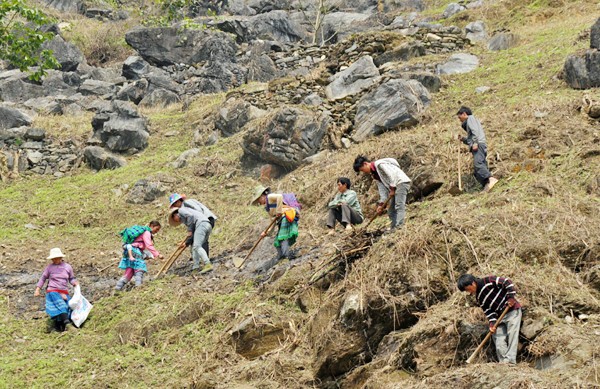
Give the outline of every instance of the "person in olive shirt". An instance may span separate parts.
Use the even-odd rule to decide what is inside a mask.
[[[338,192],[332,201],[328,205],[329,210],[327,223],[327,227],[331,229],[330,234],[334,233],[336,221],[341,223],[345,228],[346,230],[351,231],[354,225],[362,223],[364,218],[357,196],[356,191],[350,190],[351,184],[349,179],[345,177],[341,177],[337,179]]]

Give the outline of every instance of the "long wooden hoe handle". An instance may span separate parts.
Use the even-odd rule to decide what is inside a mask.
[[[458,149],[458,154],[457,158],[458,162],[458,187],[459,191],[462,191],[462,185],[461,166],[461,152],[460,145]]]
[[[379,213],[375,213],[375,215],[371,217],[371,218],[363,228],[363,230],[366,230],[371,223],[380,215]],[[392,197],[393,196],[388,196],[388,197],[382,206],[384,210],[385,209],[386,209],[388,204],[390,201]]]
[[[169,270],[173,263],[181,254],[185,249],[185,246],[181,247],[183,246],[187,238],[187,237],[178,244],[177,248],[169,258],[164,262],[156,276],[157,277]]]
[[[492,331],[489,331],[485,338],[477,348],[467,360],[466,363],[468,364],[472,363],[472,362],[477,355],[483,348],[492,335]],[[507,306],[497,320],[495,325],[493,326],[494,330],[498,327],[504,317],[511,307],[507,305]]]
[[[264,237],[262,233],[261,235],[249,252],[245,257],[242,262],[240,262],[238,266],[236,267],[241,268],[245,262],[250,256],[258,245],[262,240]],[[270,223],[268,227],[264,230],[264,235],[266,235],[272,227],[281,217],[275,217]]]

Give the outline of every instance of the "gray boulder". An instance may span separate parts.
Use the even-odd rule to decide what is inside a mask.
[[[62,108],[61,106],[54,97],[40,97],[36,98],[30,99],[23,103],[24,106],[37,112],[48,114],[52,114],[57,115],[62,114]]]
[[[51,50],[54,56],[60,64],[62,71],[72,71],[76,70],[79,64],[85,60],[83,53],[74,45],[66,41],[59,35],[55,35],[54,38],[43,43],[41,47],[42,50]]]
[[[516,46],[519,42],[519,36],[513,33],[507,32],[503,32],[496,34],[492,37],[488,43],[488,50],[495,51],[506,50]]]
[[[112,151],[119,152],[135,152],[147,148],[149,135],[146,120],[139,115],[134,105],[129,102],[114,100],[111,106],[111,111],[98,112],[92,120],[92,126],[94,130],[93,138],[100,140],[106,147]]]
[[[329,117],[323,114],[318,114],[310,111],[289,107],[283,107],[268,116],[268,119],[262,118],[249,124],[248,131],[242,143],[245,157],[250,160],[269,163],[291,170],[297,168],[305,158],[314,154],[319,150],[329,122]]]
[[[117,100],[131,101],[136,104],[140,103],[147,91],[149,83],[146,79],[139,79],[127,85],[120,89],[116,96]]]
[[[438,76],[431,73],[425,72],[418,72],[414,73],[404,73],[403,78],[407,79],[411,79],[419,81],[429,92],[434,93],[438,92],[441,87],[441,80]]]
[[[161,182],[157,181],[152,181],[145,179],[141,179],[135,183],[133,187],[129,192],[127,196],[126,202],[134,204],[142,204],[151,202],[156,200],[164,196],[167,192],[167,188],[164,187]]]
[[[365,13],[347,12],[332,12],[327,14],[323,17],[322,26],[322,34],[318,33],[318,42],[337,43],[353,33],[359,32],[374,28],[378,26],[375,20],[371,19],[370,15]]]
[[[5,104],[0,104],[0,129],[7,129],[31,125],[33,119],[28,115],[17,109]]]
[[[47,5],[62,12],[73,13],[82,13],[85,7],[83,1],[77,0],[45,0],[46,5]]]
[[[272,59],[268,55],[263,53],[264,54],[252,54],[243,58],[242,60],[242,64],[247,70],[247,81],[266,82],[270,81],[280,76],[279,71]]]
[[[466,10],[466,7],[457,3],[450,3],[446,8],[443,13],[442,16],[444,18],[448,18],[456,14],[465,10]]]
[[[173,80],[167,72],[160,69],[156,69],[145,75],[145,77],[149,83],[148,90],[151,91],[158,89],[163,89],[179,94],[183,93],[183,89],[182,85]]]
[[[277,10],[266,13],[264,13],[251,17],[248,21],[248,27],[250,34],[253,39],[257,39],[274,40],[283,43],[290,43],[302,41],[306,38],[306,32],[300,25],[292,20],[287,11]]]
[[[45,96],[54,96],[58,95],[69,96],[77,93],[77,89],[81,84],[81,79],[77,73],[71,72],[65,72],[53,70],[49,70],[43,78],[42,85]]]
[[[151,71],[152,68],[150,64],[143,59],[142,57],[138,56],[129,56],[124,62],[122,66],[122,75],[126,78],[130,80],[138,80]]]
[[[238,47],[228,34],[218,31],[194,29],[181,29],[174,27],[156,27],[154,28],[137,28],[126,33],[125,38],[127,43],[138,52],[143,59],[155,66],[167,66],[182,63],[190,65],[205,61],[214,60],[235,62],[235,55]]]
[[[597,20],[591,28],[590,35],[590,47],[593,49],[600,49],[600,18],[597,19]]]
[[[563,71],[565,80],[570,87],[576,89],[588,89],[598,87],[600,87],[600,51],[596,50],[589,50],[582,56],[578,56],[572,55],[568,57],[565,63]]]
[[[171,163],[171,166],[177,169],[182,168],[188,165],[190,160],[196,157],[200,154],[200,149],[198,148],[192,148],[194,149],[187,150],[182,153],[175,161]]]
[[[86,161],[91,169],[95,170],[110,169],[114,169],[122,167],[126,165],[126,161],[123,158],[108,152],[102,148],[97,146],[89,146],[85,148],[83,153],[84,157],[84,161]]]
[[[198,70],[198,76],[185,87],[203,93],[217,93],[229,90],[227,89],[238,87],[246,83],[248,70],[244,67],[238,64],[234,63],[218,61],[211,61]]]
[[[12,70],[10,71],[0,73],[0,101],[11,102],[22,102],[34,98],[46,96],[45,88],[38,84],[31,82],[28,78],[28,74],[21,72],[18,70]]]
[[[459,53],[451,56],[447,62],[443,64],[437,66],[437,70],[438,74],[455,74],[466,73],[470,72],[474,70],[478,67],[479,63],[479,59],[474,55],[463,53]]]
[[[172,92],[165,89],[156,89],[148,94],[140,101],[139,105],[145,107],[160,107],[164,108],[170,105],[178,103],[180,100],[178,95]]]
[[[485,29],[485,25],[483,21],[476,21],[468,24],[465,28],[466,38],[473,42],[480,42],[484,41],[488,38],[487,33]]]
[[[95,80],[91,79],[87,79],[81,85],[78,90],[82,95],[86,96],[90,95],[97,96],[113,95],[118,87],[114,84],[109,82]]]
[[[42,141],[46,138],[46,134],[45,130],[38,128],[28,128],[25,134],[25,139],[32,141]]]
[[[355,131],[351,138],[358,142],[366,139],[371,136],[380,134],[392,129],[409,127],[418,123],[420,114],[426,110],[430,103],[430,95],[426,88],[419,82],[415,80],[391,80],[382,84],[374,91],[362,97],[357,104],[357,110],[355,118]]]
[[[217,115],[215,122],[215,127],[226,137],[231,136],[239,132],[245,125],[251,121],[259,118],[265,116],[267,112],[256,107],[241,99],[229,99],[222,106]]]
[[[426,49],[424,45],[420,42],[412,42],[410,43],[404,44],[397,47],[392,50],[387,51],[380,55],[375,59],[375,65],[380,66],[386,63],[390,62],[394,62],[407,61],[413,58],[422,56],[426,55]]]
[[[363,56],[346,69],[337,73],[329,78],[330,83],[325,90],[326,95],[329,100],[335,100],[343,98],[347,96],[356,94],[370,87],[379,81],[379,70],[375,65],[371,56]]]
[[[323,99],[316,93],[311,93],[310,95],[306,96],[306,97],[303,102],[304,104],[312,106],[319,106],[323,103]]]

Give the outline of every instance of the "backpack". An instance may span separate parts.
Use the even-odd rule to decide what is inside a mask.
[[[151,230],[150,227],[146,226],[134,225],[123,230],[119,232],[119,236],[120,235],[124,244],[129,244],[133,243],[136,238],[137,238],[145,232]]]

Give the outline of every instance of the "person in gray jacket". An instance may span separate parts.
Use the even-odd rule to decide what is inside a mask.
[[[193,271],[200,268],[200,259],[205,264],[199,274],[204,274],[213,270],[213,267],[207,254],[202,245],[208,240],[212,230],[212,226],[207,216],[202,213],[191,208],[186,207],[176,208],[170,208],[169,219],[169,226],[176,226],[182,223],[188,228],[188,237],[184,243],[185,246],[192,246]]]
[[[355,172],[369,174],[376,180],[380,198],[377,208],[377,213],[380,214],[385,210],[383,206],[388,197],[391,197],[388,211],[388,215],[391,221],[391,230],[403,225],[405,218],[406,201],[411,182],[410,178],[404,173],[396,159],[390,158],[379,159],[373,162],[363,156],[358,156],[355,160],[353,166]]]
[[[331,229],[330,234],[334,234],[336,221],[341,223],[345,227],[346,231],[352,231],[354,225],[362,223],[364,218],[356,192],[350,189],[351,183],[349,179],[345,177],[340,177],[337,181],[338,192],[332,201],[328,203],[328,214],[327,227]]]
[[[185,195],[181,195],[177,193],[173,193],[169,198],[169,208],[178,208],[185,207],[193,209],[202,213],[207,217],[213,229],[214,229],[217,217],[209,208],[195,199],[188,199]],[[203,248],[206,252],[209,257],[210,255],[210,249],[208,240],[207,239],[203,246]]]
[[[466,137],[457,134],[458,140],[467,145],[473,156],[474,166],[474,176],[483,188],[484,193],[490,190],[499,180],[493,177],[489,170],[487,162],[487,144],[485,134],[482,126],[480,122],[472,113],[470,108],[463,106],[457,112],[458,117],[461,122],[461,126],[467,133]]]

